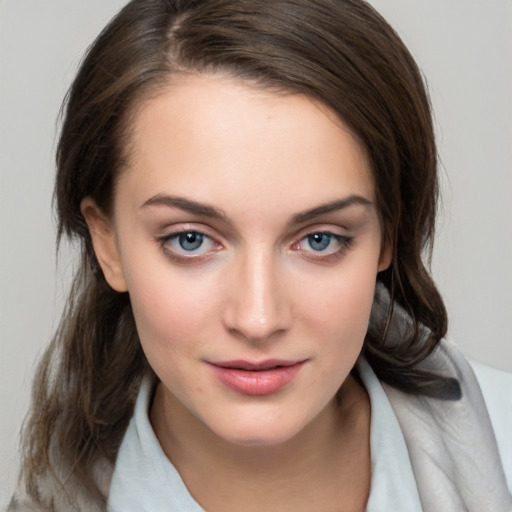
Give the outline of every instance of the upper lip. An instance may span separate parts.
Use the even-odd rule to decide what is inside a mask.
[[[210,361],[209,363],[220,368],[233,369],[238,369],[250,371],[260,371],[272,369],[279,367],[290,367],[304,362],[306,360],[298,359],[291,360],[289,359],[269,359],[261,361],[235,360],[223,361]]]

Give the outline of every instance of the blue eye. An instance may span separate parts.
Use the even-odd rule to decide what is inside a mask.
[[[182,233],[177,236],[177,240],[181,248],[186,251],[193,251],[201,247],[204,240],[204,236],[198,233],[192,232]]]
[[[298,243],[294,245],[294,250],[301,251],[304,256],[311,259],[326,261],[330,261],[333,257],[337,257],[343,255],[345,251],[351,247],[353,242],[353,237],[343,235],[334,233],[328,231],[324,232],[312,232],[304,236]]]
[[[167,255],[173,259],[182,261],[185,260],[196,261],[198,256],[204,256],[211,252],[213,252],[218,248],[218,244],[210,237],[202,233],[194,231],[182,231],[165,236],[157,239],[158,243]]]
[[[309,246],[312,250],[320,252],[326,250],[331,244],[333,237],[333,235],[325,233],[315,233],[307,236],[307,242]]]

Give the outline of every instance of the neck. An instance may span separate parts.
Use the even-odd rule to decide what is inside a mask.
[[[274,510],[339,510],[338,503],[344,503],[344,510],[364,510],[369,490],[370,470],[369,431],[369,402],[365,389],[350,375],[335,399],[311,422],[295,436],[283,443],[268,446],[243,446],[234,444],[220,438],[201,422],[191,420],[191,414],[181,409],[174,399],[164,392],[162,384],[158,385],[151,412],[153,427],[165,454],[173,463],[193,497],[208,511],[255,510],[270,512]]]

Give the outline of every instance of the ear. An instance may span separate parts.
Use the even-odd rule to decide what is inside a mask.
[[[379,258],[379,262],[378,271],[379,272],[386,270],[391,264],[393,252],[391,246],[390,242],[386,236],[384,236],[382,241],[381,250]]]
[[[127,288],[115,235],[115,231],[110,220],[105,215],[92,198],[88,197],[81,201],[81,211],[87,224],[91,237],[95,254],[98,262],[109,285],[115,290],[119,292],[126,292]]]

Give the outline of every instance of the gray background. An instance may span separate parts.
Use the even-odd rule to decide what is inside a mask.
[[[512,310],[512,208],[510,201],[512,186],[512,100],[512,0],[372,0],[372,4],[393,24],[410,48],[427,76],[434,105],[442,164],[443,202],[433,266],[435,278],[444,296],[451,317],[450,335],[469,355],[495,366],[512,370],[512,338],[509,327]],[[0,508],[8,501],[16,479],[18,431],[28,405],[29,389],[35,363],[56,325],[67,287],[71,264],[68,250],[64,250],[56,264],[51,202],[56,121],[60,103],[84,51],[109,18],[124,4],[124,0],[0,0],[0,228],[1,232],[0,295]]]

